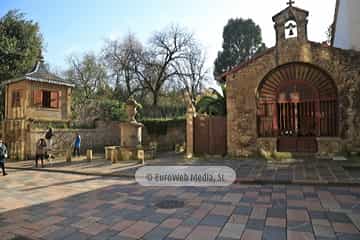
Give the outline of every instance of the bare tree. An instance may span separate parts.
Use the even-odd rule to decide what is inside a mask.
[[[126,101],[130,97],[140,91],[142,87],[139,81],[138,75],[135,70],[140,64],[144,50],[142,44],[136,39],[134,35],[130,33],[127,37],[122,40],[117,40],[107,41],[105,46],[103,50],[103,57],[105,61],[106,65],[110,72],[110,76],[114,82],[115,88],[115,93],[119,96],[122,101]]]
[[[67,79],[75,84],[74,98],[73,105],[75,108],[74,110],[76,114],[80,115],[80,118],[84,119],[86,115],[90,115],[87,111],[93,103],[98,93],[104,91],[107,87],[107,83],[106,79],[107,77],[105,68],[96,56],[92,53],[85,53],[82,57],[74,56],[69,57],[69,69],[64,73]]]
[[[195,105],[197,96],[204,88],[206,83],[209,79],[209,69],[205,65],[206,57],[203,51],[199,45],[195,41],[186,54],[185,53],[185,58],[180,61],[176,62],[177,75],[180,86],[186,94],[191,100],[191,102]]]
[[[145,89],[148,89],[152,96],[152,104],[157,107],[160,94],[165,82],[177,75],[176,65],[176,61],[186,58],[186,54],[191,46],[193,41],[193,35],[185,30],[177,26],[172,26],[160,32],[155,32],[150,41],[149,49],[143,55],[142,64],[136,67],[136,73],[141,81],[140,82]]]

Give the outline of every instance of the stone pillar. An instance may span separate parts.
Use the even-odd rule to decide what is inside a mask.
[[[189,104],[187,108],[186,119],[186,158],[192,158],[194,153],[194,117],[196,116],[195,107],[191,104]]]
[[[142,150],[137,150],[137,158],[143,166],[145,163],[145,157],[144,150],[140,149]]]
[[[118,157],[118,153],[117,155],[118,151],[114,148],[111,148],[110,152],[111,158],[111,162],[113,163],[117,163]]]
[[[109,161],[111,161],[111,149],[115,147],[113,147],[107,146],[109,147],[105,147],[105,159]]]
[[[91,149],[87,149],[86,153],[87,161],[91,162],[93,158],[93,151]]]
[[[67,150],[66,153],[66,161],[67,163],[71,163],[72,161],[72,151],[71,150]]]

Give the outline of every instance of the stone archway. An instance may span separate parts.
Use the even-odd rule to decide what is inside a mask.
[[[317,137],[336,137],[338,134],[338,115],[337,88],[330,76],[322,70],[310,64],[296,62],[280,66],[268,73],[258,87],[257,98],[257,115],[258,137],[278,137],[277,150],[289,152],[317,152]]]

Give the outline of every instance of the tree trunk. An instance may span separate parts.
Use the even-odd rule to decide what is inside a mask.
[[[153,98],[153,106],[158,106],[158,93],[156,92],[152,92]]]

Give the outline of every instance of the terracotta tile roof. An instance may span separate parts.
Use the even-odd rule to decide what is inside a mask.
[[[275,49],[275,47],[271,47],[263,51],[262,52],[255,55],[250,59],[241,63],[237,66],[230,70],[224,73],[217,78],[218,81],[225,81],[226,76],[228,76],[228,75],[236,72],[247,66],[263,56],[267,54]]]

